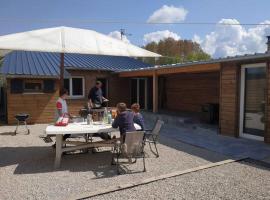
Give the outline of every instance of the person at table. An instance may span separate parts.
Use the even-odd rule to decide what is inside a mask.
[[[102,87],[102,83],[99,81],[97,81],[94,87],[90,89],[88,96],[89,103],[89,107],[92,108],[100,108],[102,107],[102,103],[107,102],[109,101],[103,96],[102,88],[101,90]]]
[[[67,89],[63,88],[61,88],[59,93],[59,97],[56,103],[56,120],[60,117],[66,115],[68,115],[68,117],[71,117],[69,113],[68,112],[68,107],[66,101],[67,96],[68,98],[68,93]],[[63,136],[63,140],[66,140],[69,136],[70,138],[70,134],[67,134]]]
[[[145,130],[144,118],[143,117],[141,113],[140,112],[140,105],[137,103],[135,103],[131,105],[131,110],[133,111],[134,115],[133,122],[139,125],[140,125],[142,131]]]
[[[127,132],[136,131],[136,129],[134,125],[133,119],[134,117],[134,113],[129,111],[127,111],[127,107],[125,103],[118,103],[117,106],[117,115],[112,125],[113,128],[119,128],[120,133],[123,143],[125,140],[125,135]]]

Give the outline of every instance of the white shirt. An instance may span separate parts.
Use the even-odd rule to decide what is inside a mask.
[[[60,117],[58,113],[58,112],[60,109],[62,114],[68,113],[68,109],[67,105],[66,100],[65,100],[60,97],[59,97],[56,103],[57,112],[55,113],[57,113],[56,118],[58,119]]]

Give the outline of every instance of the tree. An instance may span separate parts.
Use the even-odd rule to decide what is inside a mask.
[[[158,53],[164,56],[165,57],[159,58],[156,62],[154,58],[150,58],[143,60],[146,62],[159,65],[178,63],[181,63],[191,61],[195,61],[208,60],[211,58],[210,55],[204,52],[199,44],[190,40],[176,40],[172,38],[167,38],[163,40],[160,40],[158,43],[154,42],[149,43],[142,48],[144,48],[150,51]]]

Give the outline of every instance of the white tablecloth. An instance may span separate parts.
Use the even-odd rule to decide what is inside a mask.
[[[71,123],[66,126],[57,126],[51,125],[47,126],[46,131],[45,131],[47,135],[54,135],[63,134],[61,135],[68,134],[79,134],[90,133],[109,132],[115,131],[119,130],[117,129],[112,128],[111,124],[98,124],[96,123],[92,125],[88,125],[86,122],[83,122],[79,123]],[[134,123],[136,130],[140,130],[141,128],[139,125]]]

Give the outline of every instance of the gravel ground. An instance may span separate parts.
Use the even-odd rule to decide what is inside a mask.
[[[92,154],[67,155],[63,157],[61,170],[53,171],[54,151],[50,146],[52,144],[46,144],[38,137],[45,129],[46,125],[30,125],[31,135],[26,135],[20,134],[16,136],[12,136],[8,133],[14,130],[13,126],[0,127],[0,199],[66,199],[71,196],[76,196],[82,193],[94,191],[114,185],[129,183],[179,170],[187,169],[227,159],[229,158],[222,155],[166,138],[162,138],[161,143],[159,146],[160,154],[160,158],[155,158],[148,148],[146,148],[147,156],[146,162],[147,168],[147,173],[127,173],[120,176],[116,175],[116,171],[115,166],[110,166],[111,153],[107,152]],[[122,166],[124,171],[131,172],[142,170],[142,162],[138,161],[135,165]],[[130,198],[138,197],[131,194]],[[165,187],[169,191],[170,187]]]
[[[250,200],[261,199],[270,200],[270,169],[259,167],[246,162],[242,162],[238,163],[232,163],[213,168],[208,169],[172,178],[167,179],[144,185],[99,196],[90,199],[95,200],[127,199],[150,199],[187,199],[185,200],[203,199],[207,200],[211,199],[222,199],[241,200],[250,199]]]

